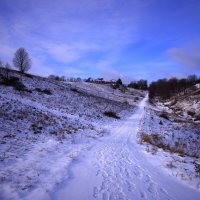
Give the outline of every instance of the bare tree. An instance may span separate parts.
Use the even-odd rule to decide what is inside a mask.
[[[28,71],[30,69],[31,65],[31,58],[30,60],[29,55],[25,48],[19,48],[16,52],[13,59],[13,63],[16,68],[18,68],[20,72],[24,73]]]

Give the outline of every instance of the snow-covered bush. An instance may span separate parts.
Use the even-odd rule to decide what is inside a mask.
[[[115,112],[111,111],[105,111],[104,114],[105,116],[117,119],[121,119],[120,118]]]

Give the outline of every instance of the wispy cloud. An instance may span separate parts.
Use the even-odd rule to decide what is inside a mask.
[[[5,54],[9,54],[14,53],[13,49],[23,46],[29,50],[34,62],[32,63],[37,63],[40,58],[40,65],[49,65],[48,68],[52,67],[56,63],[64,63],[58,66],[59,69],[67,63],[71,63],[88,59],[91,65],[95,65],[101,56],[108,54],[111,52],[117,52],[131,41],[137,40],[137,26],[138,19],[134,19],[135,26],[124,27],[129,21],[129,14],[125,13],[126,6],[123,10],[113,0],[105,1],[93,1],[89,0],[85,1],[76,0],[75,2],[67,1],[58,1],[49,3],[49,1],[27,2],[26,3],[22,0],[16,4],[8,0],[9,1],[3,3],[10,11],[9,16],[0,16],[1,32],[1,39],[4,43],[4,52],[0,54],[0,56],[11,61],[11,57],[5,57]],[[18,7],[24,8],[25,12],[19,14]],[[51,60],[54,64],[49,64],[47,60]],[[139,12],[135,12],[135,16]],[[120,4],[122,5],[122,7],[127,5]],[[42,75],[47,75],[46,73]]]
[[[106,46],[104,49],[103,47],[96,44],[88,43],[90,44],[80,43],[82,42],[78,43],[75,40],[73,43],[69,44],[67,43],[63,44],[48,42],[44,42],[41,44],[46,51],[46,53],[48,53],[59,62],[67,63],[70,62],[77,61],[85,56],[87,56],[87,54],[92,52],[106,50]]]
[[[68,67],[70,66],[66,67],[66,69],[64,71],[64,76],[69,77],[78,77],[83,75],[84,73],[84,71],[80,69],[77,69],[73,67]]]
[[[33,57],[35,58],[32,58],[32,62],[33,66],[30,71],[32,73],[38,75],[42,75],[40,74],[47,76],[51,74],[56,74],[56,71],[54,67],[49,65],[43,64],[45,63],[41,61],[41,59],[36,58],[38,57]]]
[[[162,54],[171,46],[177,46],[196,36],[199,30],[198,26],[200,18],[198,7],[199,3],[188,3],[185,1],[180,5],[171,0],[167,2],[156,0],[118,0],[120,1],[112,0],[59,0],[55,1],[43,0],[36,0],[32,1],[20,0],[16,1],[10,0],[0,1],[0,42],[1,46],[0,53],[0,59],[11,62],[14,51],[18,48],[22,46],[28,50],[33,61],[32,71],[47,75],[51,73],[63,74],[68,69],[67,73],[79,76],[106,76],[110,78],[121,76],[139,76],[143,74],[148,74],[143,71],[149,70],[149,66],[141,64],[150,62],[159,57],[166,63],[166,59]],[[185,50],[176,49],[172,49],[168,52],[175,58],[185,57]],[[188,57],[194,61],[185,61],[195,68],[198,62],[198,56],[193,54]],[[141,63],[140,68],[135,67],[138,63],[139,59]],[[157,66],[153,66],[151,70],[158,70]],[[156,71],[157,75],[160,72]]]
[[[200,69],[200,41],[193,43],[187,46],[180,48],[173,48],[168,50],[167,53],[172,59],[181,64],[182,64],[187,67],[195,69]]]

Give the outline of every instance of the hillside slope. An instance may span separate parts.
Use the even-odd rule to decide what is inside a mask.
[[[199,88],[193,87],[186,90],[186,92],[175,96],[167,100],[156,99],[151,102],[146,108],[145,113],[139,133],[139,141],[147,146],[147,151],[153,154],[157,157],[159,157],[161,151],[166,153],[164,157],[160,158],[170,173],[175,176],[186,182],[191,186],[195,188],[200,189],[200,93]]]
[[[31,75],[22,75],[15,71],[9,71],[9,80],[0,75],[0,149],[0,198],[5,200],[12,199],[16,200],[23,199],[29,200],[36,199],[46,200],[55,199],[63,199],[67,197],[71,199],[117,199],[147,199],[154,200],[165,199],[169,200],[180,199],[199,199],[199,180],[194,171],[198,169],[199,158],[185,157],[172,153],[173,163],[169,154],[159,149],[151,148],[147,154],[144,147],[137,143],[137,133],[147,133],[151,136],[157,130],[159,136],[165,136],[162,141],[167,142],[171,141],[170,135],[175,134],[174,138],[187,138],[172,132],[177,130],[174,125],[177,119],[165,119],[161,116],[163,108],[171,118],[170,109],[165,106],[170,103],[151,105],[147,104],[148,95],[141,91],[129,90],[125,91],[114,90],[108,85],[98,85],[91,83],[77,83],[53,80]],[[177,177],[187,178],[190,188],[163,171],[168,166]],[[187,146],[188,152],[198,154],[198,147],[191,144]],[[190,135],[194,135],[198,141],[197,133],[191,132]],[[185,164],[177,164],[180,160]],[[172,127],[165,133],[167,127]],[[195,131],[189,126],[187,135],[190,129]],[[186,176],[185,169],[187,173],[193,172]],[[199,121],[194,121],[197,126]],[[177,163],[176,168],[173,167]]]
[[[135,108],[135,106],[114,99],[110,100],[109,96],[110,86],[104,86],[91,84],[94,89],[90,89],[90,93],[86,92],[89,85],[85,86],[85,91],[74,90],[72,83],[52,80],[27,74],[23,75],[13,70],[9,71],[9,80],[5,79],[5,70],[1,68],[0,73],[0,167],[0,176],[1,192],[5,197],[17,199],[20,198],[20,193],[26,193],[40,187],[50,190],[56,182],[61,182],[62,174],[79,154],[85,149],[87,149],[92,140],[96,140],[109,133],[110,124],[117,123],[117,119],[106,116],[104,112],[114,112],[118,118],[125,119]],[[136,104],[143,98],[144,92],[132,92],[131,94]],[[102,97],[98,97],[96,91],[97,87],[106,91],[106,96]],[[123,93],[119,91],[116,93],[125,99],[130,92]],[[51,174],[52,178],[50,181],[46,174]]]
[[[53,131],[51,125],[58,124],[56,129],[64,129],[64,122],[67,126],[69,122],[71,126],[75,126],[74,129],[77,129],[78,124],[81,124],[84,120],[84,124],[90,123],[98,121],[98,123],[105,121],[113,121],[112,119],[105,116],[104,111],[110,111],[114,112],[122,118],[128,115],[129,111],[134,107],[125,102],[119,102],[117,96],[114,96],[113,101],[108,98],[114,95],[110,91],[111,86],[98,86],[98,88],[103,88],[107,95],[103,98],[98,96],[95,84],[91,83],[93,90],[90,88],[90,94],[87,93],[88,85],[85,86],[85,92],[76,90],[73,88],[72,83],[52,80],[35,76],[22,76],[16,72],[10,72],[10,76],[19,78],[24,85],[22,89],[18,87],[17,83],[14,85],[5,83],[1,75],[0,78],[0,97],[2,120],[2,124],[6,126],[7,125],[16,129],[23,127],[23,131],[26,129],[34,133],[33,127],[35,127],[35,133],[40,132],[48,132],[49,133]],[[136,92],[137,99],[132,96],[136,105],[145,94]],[[126,97],[130,92],[123,93],[118,90],[117,94],[122,96],[125,100],[130,99],[130,95]],[[8,130],[5,126],[2,130]],[[60,130],[56,130],[58,135]],[[77,84],[84,85],[81,82]],[[38,128],[41,129],[39,132]],[[46,128],[50,129],[47,131]]]

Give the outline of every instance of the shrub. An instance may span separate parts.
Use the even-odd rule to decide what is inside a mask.
[[[105,111],[104,114],[105,116],[117,119],[120,119],[119,115],[118,117],[117,114],[115,112],[111,111]]]
[[[170,162],[166,164],[167,167],[171,169],[174,168],[175,168],[175,166],[172,162],[171,160]]]
[[[141,141],[144,142],[152,144],[152,140],[151,136],[143,133],[141,135]]]
[[[33,75],[26,73],[24,75],[29,78],[33,78]]]
[[[34,89],[38,92],[42,92],[42,89],[38,88],[36,88]]]
[[[200,121],[200,114],[196,115],[195,116],[194,122],[195,121]]]
[[[195,164],[195,171],[199,176],[200,174],[200,164],[196,163]]]
[[[18,82],[14,87],[15,90],[22,91],[28,91],[25,86],[22,82]]]
[[[71,88],[70,90],[74,92],[78,92],[79,91],[75,88]]]
[[[43,93],[48,95],[52,95],[52,93],[49,89],[45,89],[44,88]]]
[[[177,101],[177,99],[175,99],[171,102],[170,106],[172,106],[176,105]]]
[[[176,153],[180,155],[180,156],[184,156],[185,155],[198,158],[199,156],[195,154],[190,154],[189,152],[189,154],[184,151],[184,145],[178,142],[175,142],[175,146],[174,147],[169,145],[170,144],[166,144],[162,139],[162,137],[156,134],[153,134],[149,135],[144,133],[140,133],[139,138],[140,136],[140,141],[139,141],[142,145],[142,143],[146,143],[156,146],[156,147],[164,150],[165,151],[167,151],[171,153]]]
[[[83,91],[81,91],[75,88],[70,88],[70,90],[76,93],[81,96],[88,96],[88,94]]]
[[[161,148],[165,150],[169,149],[168,148],[168,145],[167,145],[162,142],[162,138],[158,135],[157,134],[153,134],[149,135],[144,133],[141,133],[140,136],[142,144],[143,142],[148,143],[152,145],[154,145],[159,148]]]
[[[139,97],[135,97],[135,99],[133,100],[138,101],[139,99]]]
[[[13,86],[19,83],[20,81],[21,80],[17,77],[12,76],[9,78],[5,78],[4,76],[3,81],[2,83],[5,85],[12,86]]]
[[[22,91],[28,91],[24,84],[22,83],[18,77],[11,76],[11,77],[7,79],[7,78],[3,80],[2,84],[9,86],[12,86],[15,90]]]
[[[148,100],[150,104],[154,105],[153,99],[151,98],[148,99]]]
[[[184,150],[179,147],[178,149],[173,149],[175,150],[171,149],[171,152],[173,152],[173,151],[178,154],[180,155],[184,155]]]
[[[7,134],[2,137],[4,138],[15,138],[15,135],[11,134]]]
[[[160,114],[160,118],[161,117],[165,119],[169,120],[169,118],[167,112],[164,111]]]
[[[187,111],[187,114],[193,117],[195,114],[195,112],[191,111]]]
[[[119,85],[117,84],[113,84],[112,86],[111,84],[112,89],[118,89],[119,87]]]
[[[37,134],[42,132],[42,126],[36,125],[38,124],[33,123],[31,126],[32,129],[34,134]]]
[[[47,89],[43,89],[43,90],[39,88],[35,88],[36,91],[42,93],[49,95],[53,95],[52,94],[51,90]]]

